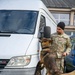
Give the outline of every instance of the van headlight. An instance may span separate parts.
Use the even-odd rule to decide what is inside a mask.
[[[15,57],[11,58],[7,65],[8,66],[25,66],[29,64],[31,60],[31,56],[17,56],[19,57]]]

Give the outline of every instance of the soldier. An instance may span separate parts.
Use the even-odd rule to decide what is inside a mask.
[[[44,66],[47,70],[47,75],[52,75],[54,72],[54,75],[59,75],[61,74],[59,73],[63,73],[64,65],[64,56],[68,55],[71,49],[71,44],[70,39],[68,35],[64,33],[65,24],[63,22],[59,22],[61,23],[58,23],[57,28],[57,33],[58,34],[52,35],[51,40],[49,39],[42,39],[41,44],[42,42],[42,49],[43,49],[40,55],[42,55],[40,57],[41,59],[38,64],[37,66],[35,75],[41,75],[40,69],[41,71],[41,68],[42,70],[41,65],[43,62]],[[48,41],[49,40],[51,41]],[[61,69],[61,72],[60,71]]]
[[[61,71],[63,74],[64,68],[64,56],[68,55],[71,50],[71,44],[69,36],[66,34],[64,32],[65,25],[64,22],[59,22],[57,26],[57,33],[54,35],[52,35],[52,44],[57,44],[57,50],[56,55],[57,53],[56,63],[58,67]],[[56,47],[55,46],[55,48],[56,48]]]

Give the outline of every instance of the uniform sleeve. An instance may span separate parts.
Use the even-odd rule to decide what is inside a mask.
[[[71,41],[69,37],[67,39],[66,48],[66,52],[69,53],[70,53],[72,44],[71,45]]]

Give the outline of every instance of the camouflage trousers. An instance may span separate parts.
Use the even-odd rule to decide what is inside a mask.
[[[56,61],[56,54],[57,53],[53,52],[48,53],[47,51],[47,53],[43,51],[41,53],[41,60],[43,63],[46,69],[47,70],[46,75],[49,75],[54,73],[57,74],[55,73],[60,73],[60,71],[57,66]],[[44,55],[45,55],[45,56],[44,57]]]
[[[60,58],[56,58],[57,56],[53,54],[50,54],[51,59],[49,60],[51,61],[50,65],[52,65],[52,69],[55,70],[56,70],[61,73],[62,73],[66,72],[64,70],[64,57]],[[50,69],[48,67],[47,71],[48,73]],[[55,63],[54,60],[53,59],[55,59]]]
[[[62,74],[64,71],[64,58],[56,58],[56,64],[58,68],[61,72]]]

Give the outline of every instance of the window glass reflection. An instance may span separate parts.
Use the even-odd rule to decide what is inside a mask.
[[[60,19],[65,19],[69,20],[69,14],[60,14]]]
[[[32,11],[18,10],[0,10],[0,33],[12,33],[25,34],[33,34],[35,30],[36,23],[38,12],[36,11]]]
[[[52,13],[55,18],[57,22],[57,23],[61,21],[62,21],[67,25],[69,25],[70,21],[69,16],[70,18],[69,14],[64,14],[56,13]]]

